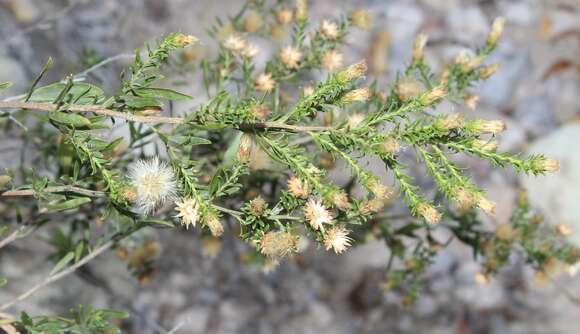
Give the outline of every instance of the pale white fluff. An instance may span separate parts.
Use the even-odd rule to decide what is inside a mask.
[[[172,169],[165,162],[159,161],[158,157],[146,160],[140,160],[136,162],[129,167],[129,175],[132,184],[137,192],[136,207],[143,215],[149,215],[155,212],[160,207],[166,203],[174,201],[176,197],[176,184],[175,175]]]

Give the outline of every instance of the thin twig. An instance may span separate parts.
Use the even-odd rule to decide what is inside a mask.
[[[95,191],[73,186],[66,186],[61,186],[47,187],[41,190],[42,192],[51,193],[73,193],[90,197],[104,197],[107,195],[101,191]],[[0,196],[5,197],[30,196],[34,196],[37,192],[33,189],[23,189],[21,190],[10,190],[2,193]]]
[[[4,247],[15,240],[18,239],[20,231],[18,229],[14,231],[6,237],[1,240],[0,241],[0,249]]]
[[[104,66],[112,62],[114,62],[118,60],[127,59],[131,59],[136,56],[133,54],[117,54],[119,55],[112,56],[103,60],[83,71],[73,76],[73,80],[83,78],[87,76],[87,75]]]
[[[187,122],[185,118],[179,117],[151,116],[142,116],[108,109],[98,105],[82,105],[75,104],[67,106],[67,110],[75,112],[91,112],[100,115],[123,119],[134,122],[142,123],[165,124],[184,124]],[[322,126],[306,126],[294,125],[276,122],[258,122],[256,123],[244,123],[237,126],[236,128],[243,131],[251,131],[271,129],[274,130],[284,130],[292,132],[319,132],[332,130],[334,128]],[[8,101],[0,102],[0,109],[6,108],[11,109],[25,109],[47,111],[52,111],[59,108],[58,104],[46,103],[22,102]],[[158,110],[144,110],[143,113],[152,112],[158,112]]]
[[[69,275],[101,254],[113,247],[116,243],[137,230],[143,226],[135,226],[129,230],[113,235],[110,240],[98,247],[74,264],[63,270],[48,276],[43,280],[34,285],[34,286],[7,303],[0,305],[0,311],[3,311],[26,299],[42,288]]]

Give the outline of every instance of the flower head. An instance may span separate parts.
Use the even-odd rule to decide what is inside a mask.
[[[224,48],[236,53],[240,52],[246,48],[248,43],[247,42],[247,41],[237,34],[232,34],[227,37],[223,43]]]
[[[263,235],[260,241],[260,249],[261,253],[267,256],[272,257],[283,257],[296,250],[297,242],[296,237],[292,234],[288,232],[280,231],[272,231]]]
[[[562,223],[561,223],[556,226],[556,232],[560,235],[566,237],[570,236],[572,234],[572,230],[569,226],[569,225]]]
[[[332,217],[330,213],[326,207],[322,204],[320,200],[311,199],[309,199],[304,208],[304,214],[309,223],[314,230],[324,231],[323,224],[332,224]]]
[[[179,213],[175,217],[180,219],[181,224],[188,228],[191,224],[191,226],[195,227],[199,219],[199,206],[197,202],[194,198],[183,198],[175,203],[176,207],[175,210]]]
[[[506,130],[506,125],[504,121],[500,120],[477,120],[473,122],[473,129],[478,132],[481,133],[497,134]]]
[[[332,193],[332,202],[338,209],[343,210],[348,210],[351,206],[350,202],[349,204],[348,196],[345,191],[341,190],[338,190]]]
[[[475,148],[486,151],[493,152],[497,150],[498,146],[498,142],[494,140],[487,140],[475,139],[472,144]]]
[[[303,55],[301,51],[297,48],[289,45],[280,50],[279,56],[282,63],[288,68],[293,69],[298,68],[299,64],[302,59]]]
[[[257,196],[257,197],[250,201],[250,212],[254,215],[258,217],[262,215],[267,207],[268,206],[264,199],[260,196]]]
[[[486,198],[482,195],[481,195],[479,196],[478,196],[476,205],[479,208],[487,214],[492,216],[495,212],[496,204]]]
[[[379,149],[383,154],[390,155],[396,154],[400,149],[400,144],[398,140],[392,137],[388,137],[379,145]]]
[[[489,78],[490,77],[498,71],[500,67],[500,64],[496,63],[495,63],[483,67],[479,72],[480,77],[484,80]]]
[[[341,67],[343,63],[343,54],[336,50],[331,50],[326,52],[322,55],[322,65],[324,69],[328,71],[332,71],[337,69]]]
[[[429,225],[434,225],[440,222],[442,215],[439,211],[429,204],[427,203],[423,203],[419,204],[417,209],[418,213],[422,216]]]
[[[360,9],[353,11],[350,16],[350,18],[352,25],[360,29],[366,30],[367,29],[371,27],[373,23],[373,19],[372,15],[368,10],[364,9]]]
[[[412,54],[413,61],[419,61],[423,59],[424,57],[424,48],[427,42],[428,38],[428,36],[424,34],[421,34],[416,37],[413,49]]]
[[[178,34],[175,38],[175,43],[182,47],[184,47],[195,44],[196,43],[200,40],[194,36],[190,35]]]
[[[240,54],[244,57],[248,59],[252,59],[253,58],[258,54],[259,50],[259,49],[256,45],[248,43],[241,51]]]
[[[275,85],[275,81],[273,80],[272,75],[271,73],[262,73],[257,76],[257,77],[255,81],[255,86],[258,91],[266,93],[272,91]]]
[[[129,167],[129,175],[132,185],[137,193],[137,197],[135,202],[140,212],[146,215],[152,214],[156,209],[168,202],[173,201],[176,195],[176,185],[175,176],[173,170],[164,162],[159,161],[158,156],[148,160],[139,160]]]
[[[288,192],[293,196],[297,198],[302,198],[306,199],[309,195],[309,189],[308,184],[306,181],[302,181],[302,180],[295,176],[293,176],[288,180],[287,184],[288,188]]]
[[[263,24],[263,20],[261,16],[258,12],[254,11],[252,11],[244,18],[243,23],[243,27],[244,31],[251,33],[253,33],[257,31],[261,28]]]
[[[353,129],[357,127],[363,122],[364,118],[365,118],[363,114],[359,113],[355,113],[353,114],[348,116],[347,121],[347,125],[349,129]]]
[[[293,12],[289,9],[281,9],[277,11],[276,12],[276,19],[278,23],[284,25],[288,24],[292,22],[293,16]]]
[[[260,120],[265,120],[268,116],[270,112],[270,111],[267,105],[263,103],[253,106],[250,111],[253,117]]]
[[[418,96],[422,92],[422,87],[418,81],[414,79],[410,78],[405,78],[398,81],[395,87],[395,92],[398,97],[402,100],[407,100],[412,99]]]
[[[360,102],[362,102],[366,101],[371,97],[372,93],[369,87],[366,87],[362,88],[354,89],[348,92],[342,97],[342,101],[345,103]]]
[[[367,70],[367,66],[365,61],[364,60],[360,62],[349,66],[345,69],[338,73],[337,77],[340,82],[345,83],[349,82],[350,81],[361,77],[364,76]]]
[[[320,32],[324,39],[335,40],[339,35],[339,29],[336,23],[327,20],[323,20],[321,23],[320,28]]]
[[[324,236],[324,243],[326,250],[333,249],[336,254],[339,254],[343,252],[349,247],[351,246],[352,239],[348,236],[350,231],[345,228],[341,226],[334,226],[327,231]]]
[[[539,158],[541,159],[534,160],[533,165],[534,170],[541,172],[555,172],[559,171],[560,167],[560,163],[558,160],[546,158]]]
[[[218,237],[222,235],[224,231],[224,228],[218,217],[215,213],[211,212],[206,215],[205,219],[205,223],[209,228],[211,233],[214,237]]]
[[[296,19],[299,21],[305,21],[308,17],[308,7],[307,0],[296,0]]]
[[[480,96],[476,94],[467,94],[465,97],[465,102],[466,106],[472,110],[474,110],[476,109],[478,105],[480,100]]]
[[[506,21],[504,17],[498,17],[492,22],[492,27],[487,39],[487,43],[494,45],[496,44],[503,33],[504,26]]]

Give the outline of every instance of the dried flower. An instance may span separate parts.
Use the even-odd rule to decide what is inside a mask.
[[[371,13],[367,10],[365,9],[358,9],[354,11],[353,11],[350,16],[351,24],[357,28],[365,30],[371,27],[373,23],[373,17]]]
[[[397,153],[400,149],[400,144],[398,140],[392,137],[388,137],[379,145],[379,149],[381,153],[388,155],[392,155]]]
[[[302,22],[308,19],[308,9],[307,0],[296,0],[296,15],[295,15],[297,20]]]
[[[243,50],[247,47],[247,41],[237,34],[232,34],[227,37],[223,43],[224,48],[225,48],[230,51],[237,53],[241,52]]]
[[[476,194],[462,187],[460,187],[456,189],[454,196],[455,201],[457,204],[459,210],[462,211],[466,211],[470,209],[476,204],[477,198]]]
[[[342,71],[337,74],[337,78],[339,82],[345,83],[361,77],[365,75],[367,68],[365,61],[361,61],[361,62],[351,65]]]
[[[479,72],[480,78],[483,80],[487,79],[497,72],[499,69],[501,64],[495,63],[483,67]]]
[[[255,105],[251,108],[251,113],[254,118],[261,120],[265,120],[268,116],[270,112],[270,111],[267,105],[263,103]]]
[[[184,47],[195,44],[196,43],[200,40],[194,36],[190,35],[178,34],[175,38],[175,43],[182,47]]]
[[[138,197],[138,194],[136,188],[131,186],[127,186],[129,187],[124,187],[121,192],[121,195],[123,199],[130,203],[135,203]]]
[[[418,62],[423,60],[424,56],[424,48],[427,42],[428,38],[428,36],[424,34],[420,34],[416,37],[412,53],[412,58],[414,62]]]
[[[437,120],[434,124],[436,128],[440,130],[445,131],[461,128],[463,126],[464,122],[464,118],[462,114],[456,113],[455,114],[451,114]]]
[[[260,241],[260,249],[261,253],[267,256],[272,257],[283,257],[296,250],[297,240],[295,236],[288,232],[280,231],[272,231],[263,235]]]
[[[254,215],[258,217],[262,215],[264,211],[267,207],[267,204],[264,199],[260,196],[257,197],[250,201],[250,212]]]
[[[498,142],[494,140],[486,140],[476,139],[471,143],[474,148],[486,151],[493,152],[497,150],[498,146]]]
[[[327,20],[323,20],[321,23],[320,28],[320,32],[324,39],[334,40],[337,39],[339,35],[339,29],[336,23]]]
[[[328,71],[332,71],[342,67],[343,61],[343,54],[336,50],[332,50],[325,52],[322,56],[322,65],[324,69]]]
[[[404,78],[400,80],[396,83],[395,91],[396,95],[402,100],[407,100],[412,99],[418,96],[422,92],[423,88],[417,80],[410,78]]]
[[[324,238],[324,243],[326,250],[333,249],[336,254],[340,254],[346,250],[347,248],[351,246],[352,239],[348,236],[350,232],[345,228],[341,226],[333,226],[325,233]]]
[[[345,191],[341,190],[336,190],[338,191],[333,192],[331,198],[332,196],[332,201],[333,205],[339,209],[344,211],[350,209],[351,205],[348,200],[348,196]]]
[[[467,72],[472,70],[478,67],[482,64],[484,60],[484,56],[470,56],[468,52],[466,51],[462,51],[456,56],[455,60],[455,64],[460,65],[463,70]]]
[[[246,48],[242,49],[240,54],[244,57],[249,59],[253,58],[258,54],[259,50],[257,46],[253,44],[249,44],[249,43],[244,47]]]
[[[197,201],[193,198],[182,198],[174,204],[176,205],[175,210],[179,213],[175,217],[180,219],[180,223],[188,229],[190,225],[195,227],[199,219],[199,205]]]
[[[477,120],[473,122],[473,127],[474,131],[484,134],[486,133],[495,134],[503,132],[506,128],[506,125],[504,121],[500,120]]]
[[[385,204],[383,200],[378,198],[374,198],[374,199],[368,201],[362,204],[360,210],[361,214],[366,215],[380,212],[383,208]]]
[[[310,225],[314,230],[324,231],[323,224],[332,224],[332,217],[328,209],[324,206],[320,200],[311,199],[309,199],[304,208],[304,214]]]
[[[477,202],[476,204],[478,208],[479,208],[487,214],[492,216],[495,212],[496,204],[490,201],[482,195],[477,196]]]
[[[429,225],[434,225],[440,222],[441,218],[442,218],[442,214],[438,211],[431,205],[427,203],[420,203],[417,208],[417,212],[422,216]]]
[[[257,77],[255,81],[255,86],[258,91],[262,92],[267,93],[271,92],[274,88],[276,83],[275,82],[272,78],[272,74],[270,73],[262,73],[257,76]]]
[[[277,11],[276,12],[276,19],[279,24],[286,25],[292,22],[294,13],[289,9],[281,9]]]
[[[303,88],[302,92],[304,97],[306,97],[312,95],[314,92],[314,88],[311,86],[310,85],[303,87]]]
[[[208,212],[205,218],[205,223],[209,228],[211,233],[213,237],[218,237],[222,235],[224,231],[224,228],[218,217],[215,213],[211,212]]]
[[[288,180],[287,184],[288,188],[288,192],[293,196],[297,198],[304,198],[304,199],[308,198],[309,194],[309,190],[308,183],[305,181],[300,180],[297,176],[293,176]]]
[[[247,163],[250,161],[250,157],[253,149],[254,143],[254,141],[252,135],[245,133],[240,137],[240,142],[238,150],[237,159],[242,163]]]
[[[441,86],[441,85],[434,88],[423,95],[421,100],[423,104],[423,105],[427,106],[431,105],[436,102],[448,95],[448,90],[446,86]]]
[[[347,127],[351,129],[353,129],[357,127],[363,122],[364,118],[365,118],[363,114],[359,113],[356,113],[349,115],[347,119]]]
[[[267,169],[271,166],[272,161],[266,152],[258,146],[254,144],[254,148],[252,149],[248,166],[253,171],[257,171]]]
[[[140,160],[133,164],[129,169],[129,175],[131,182],[137,193],[136,205],[141,213],[145,215],[150,215],[158,208],[168,202],[173,201],[176,195],[176,185],[175,176],[173,170],[164,162],[159,161],[158,156],[148,160]]]
[[[569,225],[563,223],[559,223],[561,224],[556,225],[556,232],[560,235],[566,237],[570,236],[572,234],[572,230],[569,226]]]
[[[293,46],[287,46],[281,50],[279,54],[280,60],[287,68],[293,69],[298,68],[299,64],[302,59],[303,56],[301,51],[297,48]]]
[[[464,98],[466,106],[472,110],[474,110],[476,109],[478,105],[480,100],[480,96],[476,94],[466,94],[465,99]]]
[[[254,11],[252,11],[244,18],[243,23],[243,27],[244,31],[251,33],[253,33],[257,31],[262,27],[263,23],[262,17],[261,16],[258,12]]]
[[[443,86],[444,86],[448,85],[450,76],[451,74],[449,68],[446,67],[440,74],[439,77],[439,84]]]
[[[373,177],[367,180],[366,185],[366,186],[373,195],[380,199],[385,200],[391,198],[395,191],[391,188],[386,186],[379,182],[380,181]]]
[[[541,159],[534,160],[533,165],[534,170],[542,172],[555,172],[559,171],[560,167],[560,164],[558,160],[546,158],[539,158]]]
[[[487,38],[487,43],[491,45],[495,45],[501,37],[504,28],[505,22],[506,21],[504,17],[498,17],[493,21],[491,30]]]
[[[343,96],[342,101],[344,103],[360,102],[364,102],[366,101],[371,97],[372,93],[369,87],[365,87],[363,88],[355,89],[348,92]]]
[[[496,237],[500,240],[504,241],[509,242],[513,240],[515,236],[515,232],[513,228],[510,224],[500,224],[496,230]]]

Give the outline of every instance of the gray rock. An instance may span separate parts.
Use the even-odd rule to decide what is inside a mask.
[[[555,129],[559,124],[553,111],[554,109],[548,96],[544,95],[535,95],[527,97],[520,101],[513,115],[514,119],[533,137],[539,137],[547,134]]]

